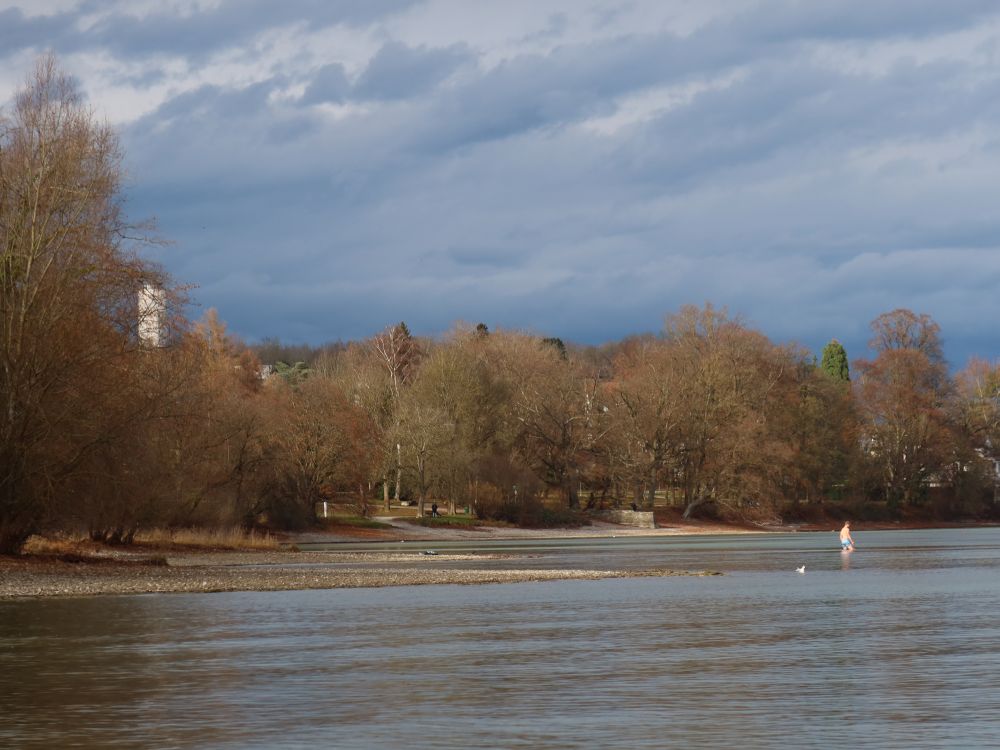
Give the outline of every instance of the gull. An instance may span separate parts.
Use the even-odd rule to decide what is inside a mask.
[[[796,572],[803,574],[805,573],[805,565],[799,566],[801,567],[796,568]]]

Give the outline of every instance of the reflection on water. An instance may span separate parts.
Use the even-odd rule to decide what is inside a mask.
[[[725,577],[623,579],[526,584],[193,595],[157,595],[0,603],[0,747],[375,747],[440,748],[709,747],[1000,747],[995,698],[1000,686],[1000,529],[954,531],[858,533],[859,550],[841,555],[834,534],[686,539],[636,539],[514,546],[537,555],[524,564],[616,567],[657,565],[725,570]]]

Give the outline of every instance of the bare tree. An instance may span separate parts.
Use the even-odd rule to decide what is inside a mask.
[[[370,347],[387,374],[392,397],[393,411],[398,414],[404,386],[408,385],[414,375],[421,356],[421,351],[405,323],[401,322],[388,328],[370,340]],[[398,441],[395,445],[395,496],[398,502],[401,494],[402,470],[401,445]],[[398,418],[393,421],[393,433],[398,435],[399,429]]]
[[[381,480],[383,499],[383,508],[387,513],[390,509],[390,470],[396,466],[397,458],[395,449],[398,412],[395,395],[387,369],[371,342],[350,345],[336,360],[335,365],[330,367],[321,377],[327,377],[336,382],[352,404],[364,411],[372,425],[376,450],[371,465],[374,472],[369,481]]]
[[[680,416],[678,471],[682,481],[685,503],[684,517],[689,517],[701,506],[712,503],[728,514],[739,516],[769,514],[774,501],[773,492],[783,437],[774,430],[774,412],[780,403],[781,388],[788,382],[792,363],[788,354],[751,329],[708,304],[704,308],[686,307],[667,320],[666,338],[671,348],[670,366],[679,369],[675,379],[683,406]]]
[[[955,400],[952,406],[956,422],[961,428],[964,437],[972,451],[968,458],[968,464],[978,465],[989,487],[991,500],[994,506],[1000,501],[1000,362],[991,363],[981,358],[972,358],[964,369],[956,375],[956,385]],[[956,478],[962,478],[969,466],[963,466],[961,472],[956,472]]]
[[[122,433],[122,424],[146,405],[114,403],[122,375],[140,353],[135,334],[136,294],[143,281],[162,281],[130,252],[125,243],[128,228],[121,210],[121,157],[114,131],[96,122],[84,105],[71,79],[59,71],[52,57],[42,58],[25,88],[15,98],[12,112],[0,122],[0,550],[16,550],[27,536],[59,512],[59,503],[70,503],[73,484],[67,481],[96,449]]]
[[[268,395],[273,412],[270,420],[269,441],[273,464],[273,481],[270,488],[271,511],[276,520],[287,525],[297,525],[315,520],[315,505],[339,492],[358,492],[364,506],[363,484],[371,471],[369,464],[377,456],[372,425],[362,409],[353,405],[334,382],[325,378],[311,378],[294,388],[282,382],[275,383]]]
[[[456,499],[474,480],[475,469],[486,456],[503,449],[500,444],[505,412],[509,399],[509,387],[489,364],[484,333],[457,329],[444,341],[429,350],[407,394],[408,401],[440,412],[451,429],[440,433],[448,442],[440,448],[434,468],[438,474],[436,482],[448,500],[450,513],[455,513]],[[412,434],[410,441],[423,439]]]
[[[633,488],[633,500],[640,503],[645,489],[649,507],[653,505],[660,478],[670,459],[676,455],[680,440],[679,432],[683,407],[681,400],[682,389],[676,381],[678,369],[673,366],[671,347],[661,340],[635,340],[621,351],[615,361],[615,377],[608,387],[611,414],[616,428],[614,438],[607,443],[614,451],[614,460],[622,469],[625,479]]]
[[[878,353],[874,360],[859,360],[856,365],[860,375],[856,393],[869,459],[881,472],[884,496],[891,506],[915,504],[921,500],[928,478],[943,468],[952,452],[954,438],[946,410],[953,386],[942,356],[937,326],[928,316],[918,316],[907,310],[897,310],[879,317],[871,324],[875,334],[870,345]]]
[[[880,315],[872,321],[870,325],[873,335],[869,342],[869,347],[877,353],[900,350],[910,350],[922,352],[932,364],[940,364],[944,362],[939,325],[927,314],[917,314],[908,309],[900,308]]]
[[[443,461],[454,438],[455,424],[449,420],[448,415],[445,411],[434,406],[421,404],[409,398],[404,404],[400,417],[399,427],[400,431],[399,442],[402,447],[403,467],[411,470],[417,491],[418,505],[418,515],[423,516],[425,504],[431,487],[443,472],[436,464]]]
[[[515,443],[523,458],[549,487],[560,490],[569,508],[579,507],[579,489],[585,467],[596,444],[603,439],[606,429],[604,417],[597,379],[571,359],[563,357],[563,350],[538,338],[516,334],[493,335],[493,352],[498,370],[509,385],[512,394],[511,407],[516,428]]]

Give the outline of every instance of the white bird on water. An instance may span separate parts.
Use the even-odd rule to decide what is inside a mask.
[[[801,567],[796,568],[796,572],[803,574],[805,573],[805,565],[799,566]]]

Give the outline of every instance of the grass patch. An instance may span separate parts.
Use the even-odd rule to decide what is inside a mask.
[[[319,520],[320,527],[342,527],[346,526],[354,528],[379,529],[387,529],[393,527],[389,524],[360,516],[334,516]]]
[[[164,566],[168,565],[166,557],[159,555],[137,555],[134,551],[126,552],[124,547],[117,547],[113,552],[103,543],[95,542],[84,536],[78,536],[62,533],[58,533],[51,536],[31,536],[26,542],[22,551],[26,555],[42,558],[54,558],[62,562],[78,564],[127,565],[141,565]]]
[[[439,516],[429,516],[409,518],[405,519],[408,523],[424,527],[448,527],[469,528],[479,525],[478,520],[472,516],[462,515],[443,515]]]
[[[591,524],[590,519],[580,510],[567,508],[561,505],[549,505],[543,499],[536,496],[526,496],[521,498],[499,497],[480,499],[476,512],[482,521],[504,522],[519,528],[576,528]]]
[[[81,554],[81,550],[96,547],[83,537],[75,537],[62,534],[57,534],[50,536],[33,535],[27,539],[22,549],[23,554],[34,555],[53,555],[57,556]]]
[[[138,532],[135,537],[135,543],[158,547],[167,546],[174,546],[215,549],[244,550],[278,550],[281,546],[278,541],[268,533],[254,530],[246,530],[240,527],[215,529],[200,528],[182,529],[154,529]]]

